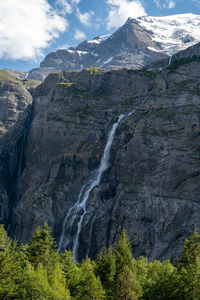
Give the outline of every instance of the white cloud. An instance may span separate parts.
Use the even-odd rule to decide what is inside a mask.
[[[153,0],[153,1],[156,6],[156,7],[161,8],[161,4],[160,4],[159,0]]]
[[[0,57],[4,57],[8,59],[36,59],[42,55],[42,50],[48,46],[53,39],[58,37],[60,33],[65,31],[68,26],[67,20],[62,17],[48,4],[47,0],[0,0]]]
[[[76,4],[76,5],[80,3],[82,1],[80,0],[71,0],[71,3]]]
[[[126,0],[107,0],[107,4],[111,5],[110,6],[110,9],[109,14],[107,20],[107,29],[110,30],[111,28],[115,28],[120,26],[125,23],[128,17],[135,17],[147,15],[140,1],[136,0],[132,1]]]
[[[168,7],[169,9],[173,9],[175,6],[176,5],[174,1],[172,0],[170,1],[169,2]]]
[[[78,29],[76,29],[75,32],[74,39],[78,40],[82,40],[86,39],[86,36],[84,32]]]
[[[62,15],[68,14],[71,14],[74,10],[77,5],[79,4],[81,0],[56,0],[56,5],[60,13],[60,10]]]
[[[73,8],[72,4],[65,0],[57,0],[56,2],[56,6],[57,4],[59,11],[61,8],[62,14],[62,15],[69,14],[71,14],[73,12]]]
[[[81,23],[85,26],[90,26],[91,24],[91,18],[93,14],[94,16],[94,12],[92,11],[87,12],[83,13],[82,14],[77,6],[76,13],[78,18]]]
[[[160,1],[161,0],[153,0],[153,1],[157,8],[162,9],[167,9],[165,8],[173,9],[176,5],[175,1],[173,0],[165,0],[165,2],[161,4]],[[195,0],[191,0],[193,1]]]

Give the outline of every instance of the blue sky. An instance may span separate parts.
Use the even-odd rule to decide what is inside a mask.
[[[96,36],[114,32],[120,26],[125,22],[128,17],[136,17],[142,15],[161,16],[188,13],[200,14],[200,0],[103,0],[0,0],[0,69],[7,68],[17,69],[27,71],[37,66],[49,52],[55,51],[59,48],[67,48],[71,46],[75,46],[85,39],[91,39]]]

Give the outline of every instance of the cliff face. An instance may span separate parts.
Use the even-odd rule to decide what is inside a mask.
[[[0,107],[1,105],[0,114],[0,218],[4,220],[5,224],[8,226],[11,220],[14,197],[14,191],[17,180],[18,171],[21,166],[19,166],[19,161],[22,165],[22,160],[20,156],[22,149],[23,138],[32,101],[32,98],[30,94],[23,85],[21,81],[17,80],[4,71],[0,73]]]
[[[34,227],[47,220],[62,251],[68,243],[69,248],[74,248],[73,241],[77,242],[77,255],[79,259],[87,255],[94,257],[104,245],[110,245],[116,242],[117,234],[126,226],[135,255],[147,255],[150,259],[164,257],[173,259],[182,246],[183,240],[192,231],[194,224],[200,229],[200,201],[198,185],[200,173],[199,153],[200,131],[200,84],[199,79],[200,63],[192,62],[173,71],[165,70],[158,75],[152,72],[125,70],[93,73],[89,71],[52,73],[34,92],[34,102],[31,125],[28,136],[24,155],[25,167],[16,189],[16,208],[11,233],[24,243],[28,240]],[[129,114],[133,109],[137,109],[132,114],[125,117],[120,121],[116,129],[111,147],[108,168],[103,172],[100,182],[88,192],[98,174],[100,163],[108,141],[108,135],[120,114]],[[88,194],[87,200],[84,207],[83,202]]]

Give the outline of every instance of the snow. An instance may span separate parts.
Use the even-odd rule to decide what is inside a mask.
[[[98,55],[100,54],[98,54],[93,51],[92,50],[91,54],[96,57],[100,56]]]
[[[75,50],[68,49],[67,52],[69,52],[71,54],[77,53],[79,56],[88,54],[88,52],[87,51]]]
[[[153,32],[153,41],[157,43],[161,46],[163,52],[169,55],[173,55],[175,53],[179,51],[187,48],[199,42],[200,40],[200,15],[190,14],[183,14],[175,15],[160,17],[152,17],[150,16],[138,17],[137,20],[141,26],[142,26],[147,30]],[[148,47],[150,50],[157,51],[156,49]]]
[[[160,50],[158,50],[152,47],[146,47],[150,50],[156,52],[160,52]]]
[[[67,52],[72,53],[70,54],[75,53],[75,51],[70,49],[68,49]]]
[[[110,37],[110,34],[106,34],[106,35],[99,36],[95,38],[92,40],[88,40],[87,43],[99,44],[104,41]]]
[[[79,56],[88,54],[88,52],[86,51],[77,50],[76,52],[77,52]]]
[[[113,59],[113,57],[109,57],[101,66],[101,68],[105,65],[112,61]]]

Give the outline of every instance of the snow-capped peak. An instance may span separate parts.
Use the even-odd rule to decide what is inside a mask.
[[[190,46],[191,46],[200,41],[200,15],[197,15],[190,13],[186,14],[183,14],[166,16],[162,17],[155,17],[149,16],[139,17],[136,19],[141,26],[152,33],[152,40],[157,43],[161,48],[164,53],[171,55]]]
[[[92,40],[88,40],[87,43],[94,43],[99,44],[107,39],[112,35],[110,34],[105,34],[107,35],[103,35],[96,37]]]

